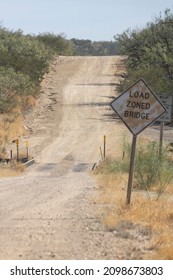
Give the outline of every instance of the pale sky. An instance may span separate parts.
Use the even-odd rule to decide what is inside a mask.
[[[148,22],[152,20],[167,8],[170,8],[173,13],[173,0],[122,0],[0,0],[0,18],[1,26],[6,27],[7,29],[15,31],[19,29],[23,30],[25,34],[36,34],[47,32],[52,32],[55,34],[65,33],[67,38],[88,39],[95,41],[113,40],[113,36],[122,32],[129,28],[133,29],[139,27],[143,27]]]

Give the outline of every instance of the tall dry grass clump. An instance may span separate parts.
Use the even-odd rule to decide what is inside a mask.
[[[8,166],[1,166],[0,171],[0,178],[9,177],[13,177],[21,175],[21,172],[22,174],[25,170],[25,166],[24,166],[21,164],[14,164],[16,165],[12,167],[14,168],[12,168]]]
[[[125,157],[122,159],[116,159],[108,158],[99,165],[95,172],[100,186],[95,202],[103,204],[102,213],[100,213],[101,222],[107,230],[112,231],[116,230],[117,225],[124,221],[144,227],[151,232],[150,248],[149,252],[145,254],[145,259],[173,259],[173,210],[172,206],[173,198],[173,163],[170,155],[167,149],[163,149],[163,153],[160,157],[157,143],[145,141],[139,144],[136,159],[133,189],[132,194],[132,202],[130,206],[126,205],[126,196],[128,177],[130,149],[129,148],[129,144],[125,143]]]
[[[5,157],[7,152],[6,149],[9,143],[10,143],[15,139],[25,134],[25,129],[23,125],[23,115],[18,112],[12,112],[14,113],[0,115],[0,157]]]

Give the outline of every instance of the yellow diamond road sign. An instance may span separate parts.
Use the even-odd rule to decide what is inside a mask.
[[[111,102],[111,106],[120,118],[125,124],[132,133],[133,135],[137,135],[159,117],[166,112],[165,108],[157,97],[142,79],[138,81],[123,93]]]

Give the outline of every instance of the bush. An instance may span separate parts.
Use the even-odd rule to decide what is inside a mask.
[[[124,90],[135,81],[141,78],[145,79],[152,89],[158,93],[162,93],[164,92],[172,94],[173,80],[173,47],[172,49],[173,41],[173,15],[169,9],[166,9],[163,16],[160,13],[160,16],[155,18],[154,21],[147,24],[146,27],[141,29],[137,28],[133,30],[129,29],[119,35],[115,37],[119,45],[122,54],[126,56],[127,76],[123,85]]]
[[[21,31],[13,32],[8,31],[5,29],[0,29],[0,66],[3,66],[7,68],[13,68],[17,72],[19,72],[29,76],[32,80],[38,83],[42,78],[44,73],[48,70],[49,62],[51,58],[51,51],[46,48],[43,43],[40,42],[35,38],[31,36],[24,36]]]
[[[74,46],[73,42],[66,39],[64,34],[56,35],[53,33],[42,33],[44,34],[40,34],[36,37],[39,41],[40,42],[45,43],[43,44],[57,55],[73,55],[74,51]]]
[[[155,142],[150,142],[146,143],[140,142],[137,148],[135,160],[134,177],[133,188],[137,190],[152,191],[156,191],[158,200],[164,192],[169,183],[173,180],[173,164],[168,151],[165,147],[164,149],[163,147],[162,154],[159,153],[159,144]],[[131,146],[125,139],[124,141],[123,148],[124,158],[117,160],[108,158],[104,161],[101,164],[97,169],[97,173],[107,174],[112,173],[129,173],[131,150]]]
[[[173,179],[173,164],[171,159],[169,153],[166,148],[162,148],[162,154],[159,153],[159,144],[153,141],[146,143],[139,143],[139,147],[137,148],[135,161],[134,182],[134,188],[141,190],[145,190],[147,191],[154,190],[158,193],[158,198],[161,196],[168,185]],[[125,142],[125,148],[127,152],[127,158],[128,162],[130,157],[129,148],[130,144]]]
[[[13,68],[8,68],[0,67],[0,113],[10,112],[16,106],[18,101],[17,97],[20,96],[22,97],[30,95],[35,95],[37,91],[37,88],[35,84],[30,78],[29,76],[22,73],[16,73]]]
[[[20,100],[23,102],[27,96],[35,96],[38,91],[39,85],[44,75],[48,70],[50,62],[53,57],[53,51],[35,38],[35,37],[28,35],[24,36],[20,30],[15,32],[9,31],[4,28],[0,28],[0,113],[7,113],[14,109],[18,105]]]

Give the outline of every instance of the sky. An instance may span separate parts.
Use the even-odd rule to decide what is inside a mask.
[[[129,28],[134,29],[138,27],[141,28],[145,26],[147,22],[153,21],[155,17],[159,16],[160,12],[163,13],[166,8],[170,8],[173,13],[173,0],[110,0],[0,0],[0,18],[1,26],[14,31],[19,29],[23,30],[24,34],[33,34],[37,35],[40,33],[50,32],[56,34],[64,33],[67,39],[75,38],[78,39],[89,39],[93,41],[114,41],[114,35],[120,34]]]

